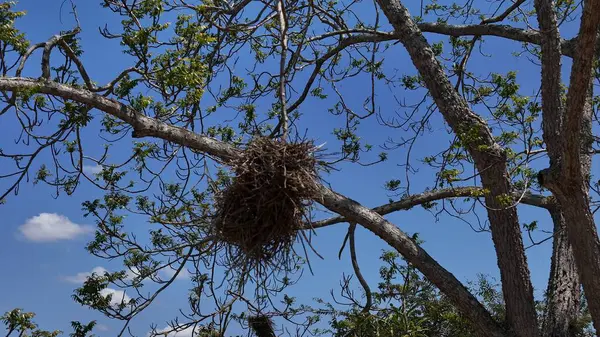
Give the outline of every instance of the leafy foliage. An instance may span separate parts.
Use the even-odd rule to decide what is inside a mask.
[[[189,292],[185,323],[177,321],[176,328],[197,326],[211,333],[224,334],[230,319],[245,323],[249,315],[267,312],[290,321],[296,315],[307,318],[303,325],[312,327],[326,316],[331,320],[327,333],[388,336],[470,336],[474,332],[447,299],[397,254],[388,252],[382,255],[381,283],[373,294],[375,305],[367,315],[356,304],[342,310],[336,302],[320,312],[309,307],[294,308],[295,301],[282,293],[299,279],[311,248],[300,245],[291,247],[305,252],[294,256],[286,269],[261,280],[230,264],[225,246],[214,240],[214,220],[219,192],[236,181],[224,162],[171,139],[138,139],[135,122],[128,122],[71,99],[41,92],[41,85],[49,81],[114,100],[158,122],[204,134],[241,149],[260,137],[296,142],[311,138],[327,138],[329,153],[317,163],[333,170],[354,166],[388,165],[390,175],[380,179],[391,200],[409,198],[416,190],[411,181],[426,181],[425,190],[468,186],[481,183],[468,150],[480,142],[482,129],[465,128],[455,135],[447,134],[422,76],[395,64],[397,39],[378,7],[358,1],[283,1],[279,10],[274,2],[246,1],[203,1],[197,5],[182,0],[102,0],[103,12],[119,19],[118,24],[100,29],[101,37],[118,42],[127,58],[118,76],[102,86],[92,81],[85,68],[86,55],[78,40],[79,26],[39,44],[30,44],[14,24],[25,12],[14,11],[15,2],[0,3],[0,74],[19,78],[34,50],[47,49],[41,76],[33,89],[2,92],[0,116],[21,129],[14,146],[0,150],[0,177],[9,185],[0,195],[1,204],[32,176],[34,183],[51,185],[57,194],[75,194],[82,184],[92,185],[105,194],[83,203],[83,212],[96,224],[96,233],[86,249],[95,257],[123,261],[123,270],[91,277],[72,296],[79,303],[127,323],[146,308],[185,270],[191,270],[193,285]],[[511,186],[518,194],[547,192],[535,180],[537,166],[547,159],[540,132],[541,103],[538,95],[522,87],[523,75],[513,70],[473,70],[470,65],[478,50],[487,63],[485,37],[450,36],[447,40],[433,42],[431,47],[460,94],[491,128],[498,144],[504,147]],[[474,2],[426,1],[416,22],[479,24],[507,9],[507,2],[494,2],[487,11],[477,8]],[[449,199],[421,204],[437,218],[443,215],[462,219],[478,231],[489,230],[477,214],[485,210],[481,200],[489,190],[467,199]],[[487,278],[480,278],[471,288],[500,323],[505,315],[500,293]],[[577,16],[573,1],[555,1],[560,24]],[[517,44],[516,57],[539,62],[540,49],[530,44]],[[30,318],[3,317],[14,331],[37,331]],[[517,10],[506,15],[506,20],[523,27],[532,20],[532,10]],[[115,304],[112,295],[102,294],[111,284],[126,289],[133,299]],[[517,201],[512,194],[494,195],[501,207],[514,207]],[[135,232],[128,223],[148,221],[146,233]],[[77,337],[89,333],[93,325],[73,325]],[[306,125],[316,123],[322,135],[305,134]],[[542,233],[540,224],[533,222],[524,226],[527,231]],[[177,272],[169,278],[160,273],[168,268]],[[100,170],[92,174],[84,168],[91,164]],[[272,299],[282,297],[283,308],[278,308]],[[417,143],[427,143],[423,151],[415,151]],[[209,300],[216,307],[207,309],[201,306]],[[346,296],[351,297],[348,282],[343,285]],[[594,97],[594,109],[599,109],[600,99]],[[600,192],[599,184],[592,184],[592,192]],[[239,303],[247,309],[237,314]],[[580,331],[590,324],[582,320]],[[282,23],[278,11],[286,12]],[[97,144],[87,139],[103,139]]]

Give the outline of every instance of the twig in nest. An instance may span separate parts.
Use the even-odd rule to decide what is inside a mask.
[[[271,319],[265,315],[258,315],[256,316],[252,316],[248,318],[248,322],[250,327],[254,333],[258,337],[276,337],[273,327]]]
[[[249,144],[241,157],[231,164],[235,175],[231,184],[217,194],[215,202],[216,209],[215,228],[221,241],[229,244],[228,252],[232,261],[238,264],[247,264],[256,263],[263,267],[284,263],[297,236],[297,229],[303,225],[308,214],[312,196],[316,195],[317,167],[317,159],[314,155],[315,147],[309,142],[288,144],[282,141],[265,138],[257,138]]]

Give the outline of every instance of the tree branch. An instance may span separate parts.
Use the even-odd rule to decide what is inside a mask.
[[[564,109],[561,86],[562,85],[561,72],[556,70],[561,69],[561,41],[553,0],[535,0],[535,6],[539,25],[542,32],[541,37],[541,74],[542,78],[541,89],[542,93],[543,131],[543,137],[547,147],[551,163],[555,162],[560,155],[561,132]]]
[[[570,329],[571,325],[577,317],[580,303],[581,287],[575,262],[572,247],[567,237],[567,225],[561,208],[557,205],[549,210],[554,225],[550,275],[547,287],[546,308],[542,325],[542,334],[546,337],[566,337],[572,335]],[[535,0],[535,7],[542,37],[541,44],[541,70],[542,114],[543,137],[550,161],[550,166],[555,166],[561,160],[561,137],[564,114],[564,107],[562,94],[561,63],[561,51],[562,47],[554,4],[553,0]]]
[[[597,45],[598,34],[600,25],[600,0],[590,0],[584,2],[583,13],[577,43],[577,52],[574,57],[572,66],[566,105],[567,107],[565,118],[565,147],[563,151],[564,161],[561,168],[565,174],[564,178],[576,180],[581,174],[581,132],[583,116],[591,78],[593,62]],[[581,184],[584,181],[579,180]]]
[[[587,154],[592,146],[591,125],[590,91],[594,59],[598,57],[596,53],[600,24],[600,0],[588,0],[584,1],[576,52],[572,66],[566,105],[566,112],[562,130],[562,150],[560,163],[549,168],[543,175],[550,178],[550,186],[561,206],[565,217],[569,221],[567,225],[567,232],[569,240],[572,246],[584,291],[596,331],[600,331],[600,281],[598,277],[600,273],[600,243],[594,218],[590,208],[589,185],[589,176],[590,160]]]
[[[346,197],[339,194],[320,184],[314,199],[330,210],[338,213],[368,229],[393,247],[440,289],[483,335],[495,337],[505,336],[504,331],[493,319],[489,313],[452,273],[443,268],[405,233],[375,212]],[[130,125],[138,137],[149,136],[173,142],[212,156],[226,162],[240,155],[239,151],[230,145],[192,131],[167,124],[141,114],[119,102],[93,93],[83,89],[72,88],[52,81],[41,81],[25,78],[0,78],[0,90],[15,91],[26,89],[34,89],[38,92],[57,96],[86,104],[113,116]]]
[[[462,36],[494,36],[516,41],[529,43],[537,45],[541,45],[543,35],[539,32],[532,30],[517,28],[507,25],[488,24],[468,25],[451,25],[443,23],[421,23],[417,25],[422,32],[434,33],[457,37]],[[563,55],[573,57],[575,40],[568,40],[560,39],[561,49]]]
[[[422,32],[434,33],[444,35],[457,37],[464,36],[494,36],[516,41],[529,43],[537,45],[541,45],[542,35],[536,31],[517,28],[507,25],[486,24],[466,25],[453,25],[442,23],[421,23],[417,25]],[[357,33],[352,31],[341,31],[326,34],[320,37],[349,34],[354,33],[348,37],[341,39],[336,47],[329,51],[314,62],[315,67],[308,81],[298,99],[289,106],[288,111],[294,111],[307,97],[313,82],[315,81],[322,67],[326,61],[348,47],[358,44],[391,41],[395,41],[399,39],[399,35],[394,32],[382,32],[378,31]],[[573,57],[576,38],[569,40],[561,39],[561,52],[564,56]],[[278,132],[281,126],[281,122],[274,128],[274,133]],[[596,43],[600,46],[600,38]]]
[[[282,139],[286,141],[288,134],[289,124],[287,108],[286,92],[287,78],[286,65],[288,44],[287,29],[288,31],[287,17],[283,0],[277,0],[277,10],[280,23],[280,43],[281,51],[280,62],[279,85],[279,94],[281,109],[280,123],[283,129],[282,134]]]
[[[501,197],[511,195],[511,184],[508,178],[506,152],[496,141],[485,120],[471,110],[467,102],[454,88],[432,49],[406,8],[399,0],[376,0],[379,4],[398,36],[399,41],[403,44],[427,87],[435,103],[445,120],[465,145],[473,159],[476,167],[480,174],[483,187],[490,191],[485,197],[493,240],[498,260],[506,308],[508,326],[517,336],[538,337],[537,317],[529,271],[522,238],[521,228],[515,207],[507,208],[501,201]]]
[[[403,256],[448,297],[452,302],[483,336],[497,337],[505,336],[505,331],[494,320],[487,311],[453,274],[446,270],[404,232],[375,212],[365,207],[353,200],[337,193],[322,185],[320,189],[320,195],[315,199],[330,210],[343,215],[350,221],[358,223],[372,232],[398,251]]]
[[[42,69],[42,77],[47,80],[49,80],[51,75],[50,56],[53,48],[63,39],[68,36],[74,36],[80,32],[80,28],[78,27],[70,31],[65,34],[61,35],[56,35],[49,39],[45,44],[43,48],[42,61],[41,65]]]
[[[356,223],[350,223],[348,233],[350,250],[351,260],[352,265],[359,282],[364,289],[366,298],[366,302],[362,309],[362,313],[369,313],[372,305],[372,295],[371,290],[360,269],[357,259],[355,237]]]
[[[0,78],[0,90],[13,91],[13,92],[25,89],[56,96],[86,104],[113,116],[130,125],[133,130],[132,136],[136,138],[147,137],[155,137],[174,142],[194,150],[208,154],[223,161],[227,161],[238,155],[238,150],[226,144],[209,137],[203,136],[183,128],[166,124],[156,119],[148,117],[119,102],[91,92],[87,90],[73,88],[56,82],[39,80],[28,78]]]
[[[469,36],[492,36],[499,37],[513,41],[529,43],[537,45],[541,45],[543,36],[540,32],[533,30],[517,28],[509,25],[489,24],[455,25],[443,23],[434,23],[429,22],[416,24],[423,33],[433,33],[443,35],[456,37]],[[391,41],[399,39],[399,35],[394,32],[366,32],[359,34],[354,34],[342,40],[340,44],[347,46],[361,43]],[[573,57],[577,38],[568,40],[560,39],[561,48],[561,52],[563,56]],[[339,34],[329,33],[329,35],[341,35],[342,33]],[[353,32],[343,32],[344,35]],[[600,45],[600,39],[596,42]]]
[[[459,187],[455,188],[451,188],[424,192],[406,197],[401,200],[382,205],[371,209],[373,211],[381,215],[385,215],[402,210],[407,210],[413,207],[438,200],[445,199],[463,197],[482,197],[483,193],[483,189],[479,187]],[[554,199],[540,195],[526,193],[521,200],[522,204],[548,209],[552,208],[554,204]],[[311,224],[307,224],[307,227],[314,228],[320,228],[347,221],[342,215],[314,222]],[[514,197],[520,197],[523,192],[513,192]]]

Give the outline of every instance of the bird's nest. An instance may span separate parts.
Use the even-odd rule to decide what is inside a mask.
[[[268,316],[264,315],[257,315],[248,317],[248,323],[252,331],[256,337],[276,337],[273,327],[273,322]]]
[[[258,138],[250,142],[241,156],[231,164],[234,176],[230,184],[217,193],[215,200],[216,211],[215,228],[219,239],[230,246],[229,255],[239,263],[243,261],[264,264],[285,260],[297,235],[298,229],[304,227],[310,211],[311,198],[315,195],[318,180],[317,159],[314,154],[317,150],[311,142],[290,143],[264,138]]]

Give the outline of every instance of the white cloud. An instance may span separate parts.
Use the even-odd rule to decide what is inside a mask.
[[[65,281],[76,284],[83,284],[88,277],[94,273],[98,275],[102,275],[108,271],[108,270],[100,266],[94,268],[88,272],[79,272],[74,275],[62,277]],[[125,280],[131,281],[140,275],[140,271],[135,267],[131,267],[126,270]],[[166,278],[170,278],[174,276],[176,270],[170,267],[164,267],[161,271],[162,276]],[[189,279],[190,275],[188,271],[184,267],[178,275],[177,274],[176,280]]]
[[[104,268],[99,266],[94,268],[93,268],[91,272],[81,272],[76,274],[72,276],[68,276],[64,277],[64,280],[71,283],[81,284],[84,283],[86,279],[94,273],[98,275],[103,275],[103,274],[108,271]]]
[[[122,290],[119,290],[111,288],[105,288],[100,291],[100,296],[107,297],[108,295],[112,295],[110,303],[111,306],[119,306],[122,302],[127,303],[132,299]],[[68,282],[80,284],[84,283],[86,279],[94,273],[98,275],[102,275],[106,272],[109,272],[104,268],[99,266],[94,268],[89,272],[81,272],[76,274],[72,276],[67,276],[63,279]],[[100,325],[96,327],[102,331],[107,331],[108,327],[104,325]]]
[[[131,281],[137,277],[140,276],[140,272],[138,268],[134,266],[132,267],[127,269],[125,279],[129,281]]]
[[[132,281],[136,277],[140,276],[140,271],[136,267],[132,267],[126,270],[126,280]],[[176,270],[169,266],[166,266],[160,270],[160,274],[163,278],[167,278],[169,279],[175,275]],[[190,275],[188,271],[184,267],[177,276],[176,280],[190,279]]]
[[[26,239],[36,242],[48,242],[73,239],[79,236],[84,235],[93,231],[93,227],[86,225],[81,225],[74,223],[64,216],[54,213],[40,213],[40,214],[31,218],[27,219],[25,223],[19,227],[19,229]]]
[[[95,165],[83,165],[82,169],[84,173],[89,175],[93,174],[97,174],[101,172],[103,168],[101,165],[97,165],[97,164]]]
[[[165,278],[171,279],[175,274],[176,270],[169,266],[168,266],[160,270],[162,274]],[[176,278],[176,280],[190,279],[190,274],[185,267],[179,273]]]
[[[109,327],[103,324],[98,324],[94,327],[99,331],[109,331],[110,329]]]
[[[123,290],[119,290],[110,288],[105,288],[100,291],[100,295],[104,297],[107,297],[108,295],[112,295],[111,300],[110,302],[111,306],[119,306],[122,302],[127,303],[132,299],[128,296],[128,294],[127,296]]]
[[[200,329],[196,327],[195,334],[194,333],[194,327],[193,325],[189,327],[178,332],[173,332],[175,331],[170,332],[165,335],[165,332],[173,330],[171,327],[165,327],[164,329],[158,330],[153,334],[151,333],[147,334],[150,336],[154,336],[177,337],[190,337],[197,336]]]

